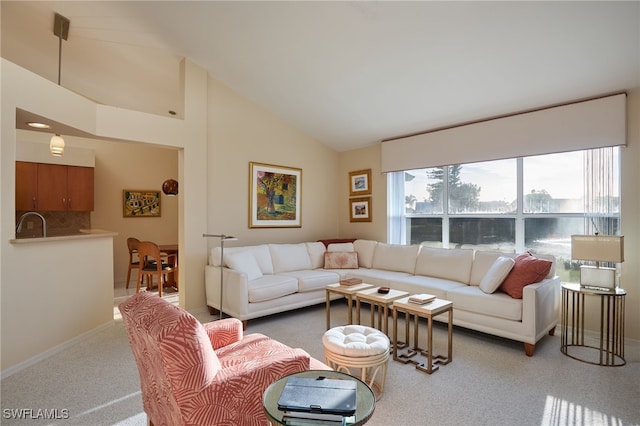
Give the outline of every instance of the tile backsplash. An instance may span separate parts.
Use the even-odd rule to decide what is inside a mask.
[[[38,212],[46,219],[47,237],[56,236],[73,235],[79,233],[80,229],[91,229],[90,212]],[[24,219],[21,233],[16,233],[16,238],[30,238],[42,236],[42,222],[39,217],[32,215]],[[27,211],[16,211],[15,227],[17,227],[19,219]]]

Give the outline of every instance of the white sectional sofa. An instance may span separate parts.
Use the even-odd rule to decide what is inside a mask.
[[[522,342],[528,357],[532,355],[537,341],[548,333],[552,335],[558,322],[560,301],[560,283],[552,263],[548,273],[537,282],[524,286],[515,298],[501,291],[487,291],[487,282],[498,280],[498,285],[505,276],[496,277],[496,267],[512,261],[504,258],[515,258],[516,254],[458,249],[444,249],[413,245],[409,246],[392,245],[369,240],[356,240],[352,243],[330,244],[327,249],[321,241],[296,244],[267,244],[254,246],[225,248],[223,272],[224,276],[223,311],[245,322],[250,319],[325,302],[325,285],[338,282],[342,278],[359,278],[368,283],[407,291],[413,294],[428,293],[454,302],[454,325]],[[210,250],[209,263],[206,267],[206,292],[207,304],[213,314],[220,306],[220,247]],[[331,261],[336,267],[335,256],[347,258],[347,263],[340,259],[339,268],[325,269],[325,256],[327,252],[327,266]]]

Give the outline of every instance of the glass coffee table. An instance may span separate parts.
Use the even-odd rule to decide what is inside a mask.
[[[357,386],[356,393],[356,411],[354,416],[355,422],[348,424],[353,426],[363,425],[370,419],[373,414],[375,407],[375,396],[370,387],[360,380],[348,374],[330,370],[310,370],[292,374],[281,378],[270,385],[265,391],[263,395],[263,406],[270,425],[287,425],[286,421],[283,420],[284,412],[278,409],[278,401],[282,393],[284,387],[289,377],[298,377],[317,378],[322,376],[329,379],[339,379],[356,381]]]

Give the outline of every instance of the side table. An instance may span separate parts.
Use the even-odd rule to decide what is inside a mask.
[[[273,425],[288,424],[283,418],[285,412],[278,410],[278,402],[288,377],[306,377],[317,378],[321,376],[331,379],[353,380],[357,383],[355,422],[349,424],[353,426],[363,425],[372,417],[375,407],[375,396],[371,388],[366,384],[360,380],[350,375],[336,371],[326,370],[310,370],[291,374],[281,378],[268,386],[263,395],[263,405],[269,425]]]
[[[439,368],[439,364],[446,365],[452,361],[452,341],[453,319],[453,302],[446,300],[437,298],[431,302],[422,305],[409,302],[409,297],[393,301],[393,342],[398,342],[398,313],[401,312],[405,313],[405,337],[408,343],[410,340],[409,331],[410,318],[412,314],[414,318],[413,348],[410,348],[406,353],[398,354],[399,345],[393,345],[393,359],[406,364],[410,362],[414,364],[416,369],[431,374]],[[433,317],[444,313],[448,313],[448,349],[447,356],[435,355],[433,349]],[[418,326],[420,317],[427,319],[427,349],[421,349],[418,344]],[[424,363],[411,359],[419,353],[427,358],[426,368]]]
[[[624,356],[624,323],[626,290],[619,288],[609,291],[603,291],[586,288],[574,283],[563,283],[562,287],[561,338],[561,352],[570,357],[583,362],[603,366],[622,366],[626,364]],[[584,331],[586,306],[585,301],[585,296],[594,296],[600,298],[600,327],[599,346],[593,346],[585,343]]]
[[[371,327],[374,327],[388,335],[388,329],[389,307],[394,300],[410,295],[408,292],[392,289],[386,294],[378,293],[379,286],[357,292],[355,296],[356,298],[356,323],[361,325],[360,318],[360,307],[361,301],[371,304],[371,317],[370,321]],[[375,324],[375,318],[377,312],[377,326]]]
[[[373,285],[364,283],[350,286],[345,286],[338,283],[326,285],[326,327],[328,331],[330,328],[330,294],[333,293],[339,294],[345,297],[348,303],[348,324],[352,324],[352,310],[354,294],[359,291],[373,287]]]

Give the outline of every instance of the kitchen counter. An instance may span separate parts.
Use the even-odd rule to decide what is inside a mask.
[[[80,230],[78,234],[55,236],[39,237],[25,238],[11,239],[9,242],[13,244],[38,243],[69,240],[84,239],[93,238],[114,237],[119,234],[116,232],[98,229],[86,229],[84,230]]]

